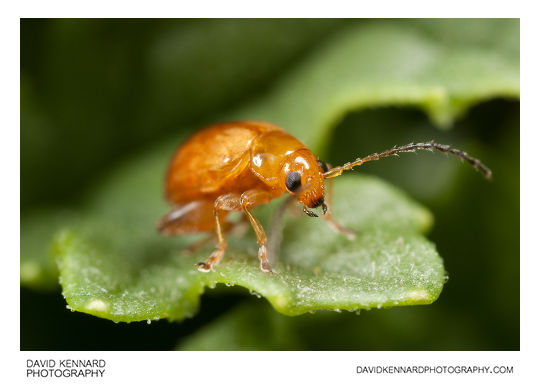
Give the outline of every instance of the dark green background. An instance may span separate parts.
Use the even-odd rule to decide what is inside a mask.
[[[154,143],[178,134],[178,127],[197,127],[212,121],[226,111],[265,93],[273,83],[335,34],[360,20],[163,20],[159,21],[115,20],[21,20],[21,211],[23,215],[43,207],[77,205],[93,182],[114,165],[133,157]],[[306,349],[445,350],[519,350],[519,102],[499,99],[477,105],[449,131],[437,130],[420,111],[404,108],[379,108],[350,113],[338,126],[327,148],[326,161],[336,164],[397,144],[432,138],[441,142],[467,146],[494,170],[494,181],[486,182],[473,172],[460,172],[449,180],[437,173],[448,159],[423,154],[367,165],[361,172],[376,174],[404,189],[433,212],[436,224],[429,237],[437,246],[450,277],[438,301],[429,306],[374,310],[357,315],[348,313],[326,313],[293,319],[295,329]],[[241,289],[225,289],[203,296],[200,314],[181,323],[119,324],[67,310],[59,289],[50,293],[21,287],[21,350],[89,349],[171,349],[188,336],[238,307],[258,300]],[[288,343],[261,343],[273,349],[288,349]],[[352,334],[338,333],[343,328]],[[260,337],[273,337],[263,332]]]

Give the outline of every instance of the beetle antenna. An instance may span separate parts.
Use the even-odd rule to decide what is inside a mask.
[[[359,166],[367,162],[376,160],[403,152],[414,152],[417,150],[426,150],[433,151],[434,149],[444,153],[449,153],[457,157],[470,163],[477,171],[481,172],[486,179],[490,179],[492,174],[491,170],[487,167],[479,160],[470,156],[465,152],[447,145],[439,144],[431,141],[424,143],[412,143],[398,147],[394,146],[393,148],[380,153],[375,153],[365,157],[356,159],[341,166],[335,167],[324,173],[324,178],[333,178],[341,175],[344,171],[349,170],[356,166]]]

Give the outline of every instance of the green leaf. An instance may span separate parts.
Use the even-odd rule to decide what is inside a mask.
[[[112,173],[90,194],[78,221],[56,235],[53,249],[58,261],[63,292],[72,309],[117,321],[151,320],[160,318],[181,319],[195,314],[202,291],[219,283],[240,285],[263,296],[281,313],[295,315],[319,309],[354,310],[365,308],[430,303],[437,299],[445,279],[443,264],[434,247],[421,234],[429,228],[432,218],[426,210],[389,185],[373,178],[344,176],[336,180],[334,212],[336,219],[362,232],[353,242],[329,231],[324,222],[302,216],[287,219],[278,261],[273,263],[276,274],[263,274],[258,267],[256,242],[252,235],[230,240],[225,258],[213,273],[204,274],[194,270],[193,263],[206,259],[212,250],[211,245],[188,257],[179,252],[198,237],[164,238],[155,233],[154,223],[168,209],[161,198],[162,178],[168,158],[174,149],[175,139]],[[406,105],[421,108],[438,124],[447,125],[476,102],[498,96],[517,97],[519,93],[519,57],[505,47],[478,41],[442,38],[424,25],[384,22],[355,25],[334,38],[281,81],[267,96],[223,117],[270,120],[283,126],[320,153],[337,122],[350,110],[385,105]],[[274,204],[261,208],[256,214],[267,228]],[[494,21],[485,29],[495,31],[499,24]],[[520,25],[514,22],[512,29],[516,34]]]
[[[302,216],[288,219],[280,258],[273,263],[275,274],[266,274],[260,271],[255,238],[251,235],[237,239],[232,238],[223,261],[210,273],[201,273],[194,268],[194,264],[209,257],[212,247],[206,247],[189,257],[179,252],[190,243],[189,237],[167,238],[155,233],[151,214],[134,206],[128,215],[108,214],[94,219],[90,216],[82,224],[60,234],[55,242],[64,295],[72,309],[119,321],[153,320],[162,318],[179,319],[193,315],[198,307],[199,297],[206,286],[213,287],[218,283],[242,286],[267,298],[277,311],[291,316],[319,309],[346,310],[388,306],[431,303],[439,296],[444,280],[442,261],[431,244],[419,234],[430,226],[431,218],[427,211],[384,182],[369,177],[347,176],[336,181],[334,214],[347,226],[362,231],[353,242],[329,230],[325,222]],[[271,211],[269,207],[256,215],[265,219]],[[138,175],[138,183],[145,184],[144,172]],[[122,190],[126,180],[122,180],[114,189]],[[157,200],[155,196],[147,196],[147,200]]]

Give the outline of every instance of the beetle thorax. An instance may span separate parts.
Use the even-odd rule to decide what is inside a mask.
[[[278,188],[280,184],[280,176],[282,167],[292,153],[300,149],[307,148],[303,143],[289,134],[280,130],[276,130],[265,133],[255,138],[251,144],[250,153],[250,166],[251,170],[259,179],[272,188]]]

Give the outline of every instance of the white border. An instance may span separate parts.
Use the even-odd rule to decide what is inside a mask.
[[[20,17],[139,17],[160,18],[167,17],[190,18],[284,18],[358,18],[381,17],[399,18],[408,17],[481,17],[490,18],[494,17],[517,18],[527,14],[520,11],[519,1],[510,2],[501,0],[492,0],[488,2],[467,0],[438,1],[424,0],[409,0],[405,1],[395,0],[362,1],[340,0],[325,1],[321,0],[274,0],[270,1],[230,0],[223,1],[215,0],[182,1],[166,0],[143,1],[139,0],[95,0],[91,2],[79,2],[71,0],[56,0],[50,1],[27,0],[19,1],[15,13]]]
[[[447,2],[423,1],[398,1],[358,2],[351,8],[351,1],[291,1],[275,0],[271,2],[238,1],[228,0],[217,2],[202,1],[190,2],[154,1],[104,1],[82,2],[66,1],[24,1],[2,5],[0,29],[2,56],[1,65],[2,113],[2,205],[2,309],[1,348],[12,353],[2,358],[2,378],[12,376],[13,381],[25,381],[25,364],[27,358],[103,358],[108,361],[105,379],[81,379],[85,382],[155,382],[163,380],[207,382],[227,382],[233,378],[235,383],[274,382],[279,379],[347,382],[399,380],[421,382],[464,380],[468,382],[494,382],[538,378],[538,328],[537,303],[539,260],[538,244],[533,241],[538,237],[536,223],[539,219],[536,145],[539,141],[538,106],[539,72],[538,47],[538,23],[534,7],[518,1],[455,1]],[[19,352],[19,267],[20,237],[19,198],[20,194],[19,89],[19,17],[351,17],[521,17],[523,78],[522,86],[521,177],[521,233],[521,304],[521,352],[233,352]],[[410,375],[357,375],[354,370],[358,364],[368,365],[434,364],[451,365],[463,364],[514,365],[514,375]],[[32,381],[44,382],[51,380],[37,379]]]
[[[21,353],[21,358],[17,365],[22,374],[26,376],[27,359],[53,359],[57,361],[61,359],[104,359],[106,362],[104,378],[84,378],[84,383],[117,383],[121,382],[150,383],[172,381],[176,382],[211,383],[231,382],[236,383],[276,383],[284,380],[288,383],[301,383],[309,380],[318,383],[358,383],[367,380],[371,382],[385,382],[391,380],[420,383],[449,382],[456,380],[475,383],[482,382],[497,383],[524,379],[524,373],[521,369],[519,352],[441,352],[435,353],[415,352],[298,352],[291,352],[45,352],[33,352]],[[510,374],[453,373],[443,374],[430,373],[390,374],[357,374],[357,366],[438,366],[442,367],[481,366],[514,366],[514,373]],[[39,378],[27,379],[27,382],[46,382],[58,380]],[[78,379],[61,379],[70,382]]]

